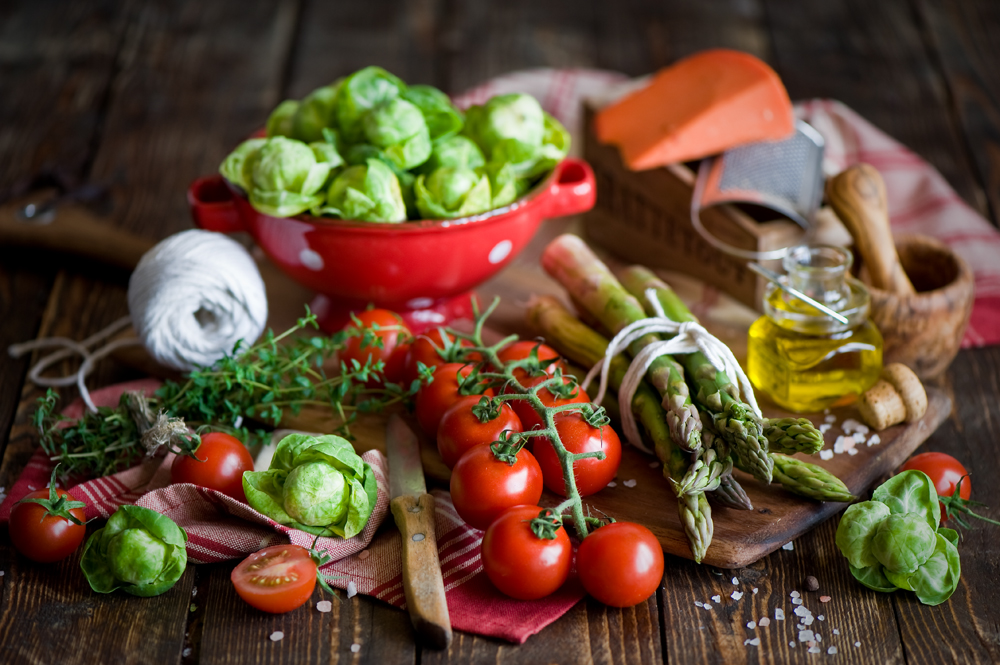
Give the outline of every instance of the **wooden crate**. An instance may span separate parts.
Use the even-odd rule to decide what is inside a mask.
[[[723,291],[753,308],[760,309],[765,281],[747,268],[745,260],[725,253],[705,241],[692,226],[690,219],[690,205],[696,174],[683,164],[639,172],[630,171],[622,164],[617,147],[598,143],[593,128],[594,109],[586,106],[583,156],[594,169],[597,183],[597,202],[593,210],[584,216],[584,229],[589,238],[627,261],[690,274]],[[759,222],[733,206],[722,205],[701,212],[703,224],[713,235],[738,248],[757,251],[764,251],[788,246],[802,240],[802,228],[788,219],[777,219]],[[763,263],[774,270],[780,269],[778,260]]]

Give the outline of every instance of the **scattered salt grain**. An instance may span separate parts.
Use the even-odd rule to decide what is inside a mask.
[[[800,617],[811,616],[810,610],[804,606],[800,605],[794,609],[794,614]]]
[[[361,646],[361,645],[357,643],[353,643],[350,648],[352,653],[356,653],[360,652]]]
[[[765,616],[760,619],[758,623],[759,627],[766,627],[770,625],[770,620],[769,618]]]
[[[857,455],[859,451],[855,448],[852,448],[847,451],[848,455],[852,456]]]
[[[758,588],[757,587],[753,587],[752,590],[752,592],[755,596],[758,592]]]
[[[705,603],[703,607],[704,607],[705,610],[711,610],[713,606],[709,603]]]
[[[861,642],[860,641],[856,641],[854,644],[855,647],[857,648],[861,646]]]
[[[357,590],[356,585],[354,581],[349,581],[347,585],[347,598],[351,598],[357,595]]]
[[[0,570],[0,577],[3,577],[5,575],[5,571]]]
[[[830,601],[832,597],[828,596],[821,596],[819,599],[821,603],[826,603]]]
[[[358,553],[357,556],[359,560],[363,560],[367,559],[370,555],[370,551],[366,549]]]
[[[802,618],[803,623],[805,626],[809,626],[813,624],[814,620],[814,619],[811,615],[807,615]]]
[[[617,487],[617,482],[613,481],[610,481],[607,486],[607,487],[612,488]]]
[[[755,630],[757,626],[756,622],[752,621],[751,621],[746,624],[746,627],[750,630]]]
[[[817,646],[813,646],[808,649],[808,653],[821,653],[821,649]]]
[[[281,631],[274,631],[269,637],[272,642],[280,641],[284,637],[284,633]]]
[[[870,430],[868,426],[852,418],[849,418],[843,422],[841,426],[844,431],[850,433],[858,433],[866,436]]]
[[[634,488],[638,482],[634,479],[630,479],[629,480],[625,480],[622,484],[626,487],[630,488]]]
[[[789,645],[791,648],[795,648],[796,644],[794,641],[790,641],[789,644]]]
[[[817,633],[815,635],[816,642],[822,642],[822,638],[821,634]]]
[[[734,591],[731,595],[731,598],[738,601],[742,598],[744,594],[743,593],[738,591]]]
[[[782,608],[776,608],[775,611],[775,620],[777,621],[781,621],[785,620],[785,614]]]
[[[696,601],[694,602],[695,606],[696,606],[700,608],[704,607],[704,603],[700,601]]]
[[[832,631],[834,635],[839,635],[840,633],[839,629],[833,629],[833,631]]]
[[[316,607],[318,611],[323,613],[327,613],[332,611],[332,605],[331,601],[324,600],[317,602]]]
[[[826,461],[828,461],[834,457],[834,451],[830,449],[824,449],[819,452],[820,458]]]
[[[731,581],[733,585],[738,585],[739,583],[739,582],[738,578],[734,576]]]
[[[808,642],[814,639],[813,631],[809,630],[801,630],[798,634],[798,638],[799,642]]]
[[[794,550],[794,546],[793,541],[789,541],[789,542],[783,545],[782,548],[784,550],[790,551]]]
[[[826,652],[830,655],[835,655],[838,651],[836,646],[830,646]]]
[[[193,587],[192,590],[192,597],[195,597],[197,594],[197,587]]]
[[[832,424],[824,423],[819,426],[819,431],[823,434],[824,434],[832,428]]]
[[[717,604],[721,604],[721,595],[713,595],[711,599]]]
[[[649,468],[656,469],[654,468],[658,468],[660,463],[658,461],[654,461],[649,464]]]
[[[793,598],[800,598],[801,596],[800,592],[796,590],[794,590],[790,592],[790,597]]]
[[[760,646],[761,640],[758,636],[758,638],[748,639],[744,640],[744,645]]]
[[[793,605],[802,605],[803,601],[801,598],[793,598],[791,602],[792,602]]]
[[[182,657],[189,657],[193,653],[193,649],[191,647],[187,647],[182,650]]]
[[[824,415],[830,414],[830,410],[831,409],[827,408],[823,410]]]
[[[825,422],[828,423],[832,424],[836,422],[836,416],[831,414],[827,415],[824,419]]]
[[[818,615],[816,618],[820,621],[825,621],[825,615]]]
[[[881,441],[879,434],[874,434],[869,438],[867,442],[867,446],[878,445]]]

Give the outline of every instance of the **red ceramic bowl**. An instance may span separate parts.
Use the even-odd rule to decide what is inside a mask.
[[[480,215],[452,220],[427,220],[385,224],[318,218],[307,215],[289,218],[275,218],[254,210],[242,191],[217,175],[193,181],[187,195],[193,218],[199,228],[221,232],[247,231],[275,264],[295,280],[320,294],[312,304],[326,330],[338,329],[349,320],[349,312],[363,309],[370,303],[401,313],[416,332],[468,314],[470,291],[508,264],[529,242],[542,220],[584,212],[594,206],[596,191],[593,171],[585,161],[569,158],[560,163],[544,181],[515,203]]]

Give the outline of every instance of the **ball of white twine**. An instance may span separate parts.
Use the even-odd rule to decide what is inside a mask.
[[[128,303],[133,326],[148,352],[162,365],[187,372],[199,366],[210,366],[232,350],[239,339],[251,345],[261,334],[266,324],[268,309],[264,284],[254,261],[245,248],[233,240],[219,233],[199,230],[190,230],[168,237],[144,255],[130,278],[128,292]]]

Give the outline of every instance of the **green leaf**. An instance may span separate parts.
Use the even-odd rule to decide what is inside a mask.
[[[852,575],[863,585],[873,590],[886,593],[895,592],[897,588],[886,576],[883,569],[880,565],[862,568],[858,568],[852,565],[850,567]]]
[[[892,514],[916,513],[922,516],[932,530],[936,531],[940,522],[940,505],[934,485],[926,474],[916,470],[908,470],[894,476],[877,488],[873,494],[873,500],[883,503],[889,508]]]
[[[356,72],[347,77],[339,87],[336,99],[336,115],[343,138],[349,142],[357,142],[362,139],[364,134],[362,123],[365,115],[372,109],[384,102],[394,99],[407,89],[402,80],[379,67],[370,66]]]
[[[961,566],[957,548],[941,534],[936,534],[936,547],[931,557],[912,574],[906,579],[920,601],[926,605],[937,605],[949,599],[957,587],[961,573]]]
[[[933,554],[938,535],[927,524],[923,515],[916,513],[893,514],[881,521],[875,534],[871,541],[871,552],[889,572],[906,574],[912,573]]]
[[[940,527],[937,532],[937,533],[941,535],[953,545],[957,548],[959,540],[959,534],[956,530],[944,527]]]
[[[409,87],[401,94],[402,98],[410,102],[419,108],[424,117],[432,142],[444,141],[458,133],[462,129],[463,123],[461,113],[454,107],[446,94],[434,87],[427,85],[414,85]]]

